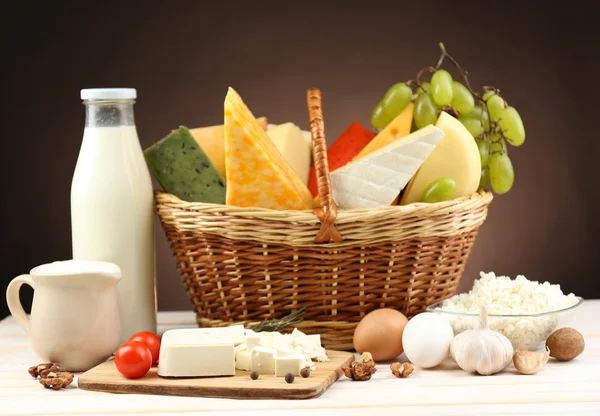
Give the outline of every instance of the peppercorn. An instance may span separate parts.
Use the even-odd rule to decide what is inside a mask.
[[[306,367],[305,367],[301,369],[300,374],[303,378],[305,378],[309,377],[310,373],[310,368]]]
[[[287,373],[285,376],[285,380],[287,383],[291,383],[293,382],[295,377],[294,376],[292,373]]]
[[[252,371],[250,374],[251,379],[254,380],[258,379],[259,377],[259,375],[257,371]]]

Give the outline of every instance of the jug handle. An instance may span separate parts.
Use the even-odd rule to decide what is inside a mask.
[[[30,275],[24,274],[13,279],[7,287],[6,297],[9,310],[14,317],[16,321],[25,331],[29,336],[29,319],[21,303],[19,293],[22,285],[26,284],[34,288],[34,282]]]

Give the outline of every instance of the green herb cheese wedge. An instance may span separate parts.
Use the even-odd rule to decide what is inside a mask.
[[[173,130],[170,134],[155,143],[144,151],[145,158],[149,167],[165,191],[172,194],[185,201],[221,204],[225,204],[226,190],[225,180],[213,164],[210,159],[197,143],[186,126],[180,126],[177,130]]]

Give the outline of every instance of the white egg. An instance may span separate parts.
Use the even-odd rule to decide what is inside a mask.
[[[440,315],[429,312],[425,312],[417,315],[410,319],[406,325],[403,332],[402,343],[406,356],[414,365],[424,368],[432,368],[442,363],[449,355],[450,345],[454,336],[452,328],[447,319]]]

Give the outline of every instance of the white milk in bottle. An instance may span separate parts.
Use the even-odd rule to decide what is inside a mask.
[[[133,106],[136,98],[136,89],[85,89],[80,92],[86,111],[85,130],[71,186],[71,214],[73,259],[107,261],[120,265],[122,278],[117,286],[121,332],[120,341],[124,342],[137,331],[156,331],[155,258],[153,192],[150,174],[145,161],[135,126]]]

